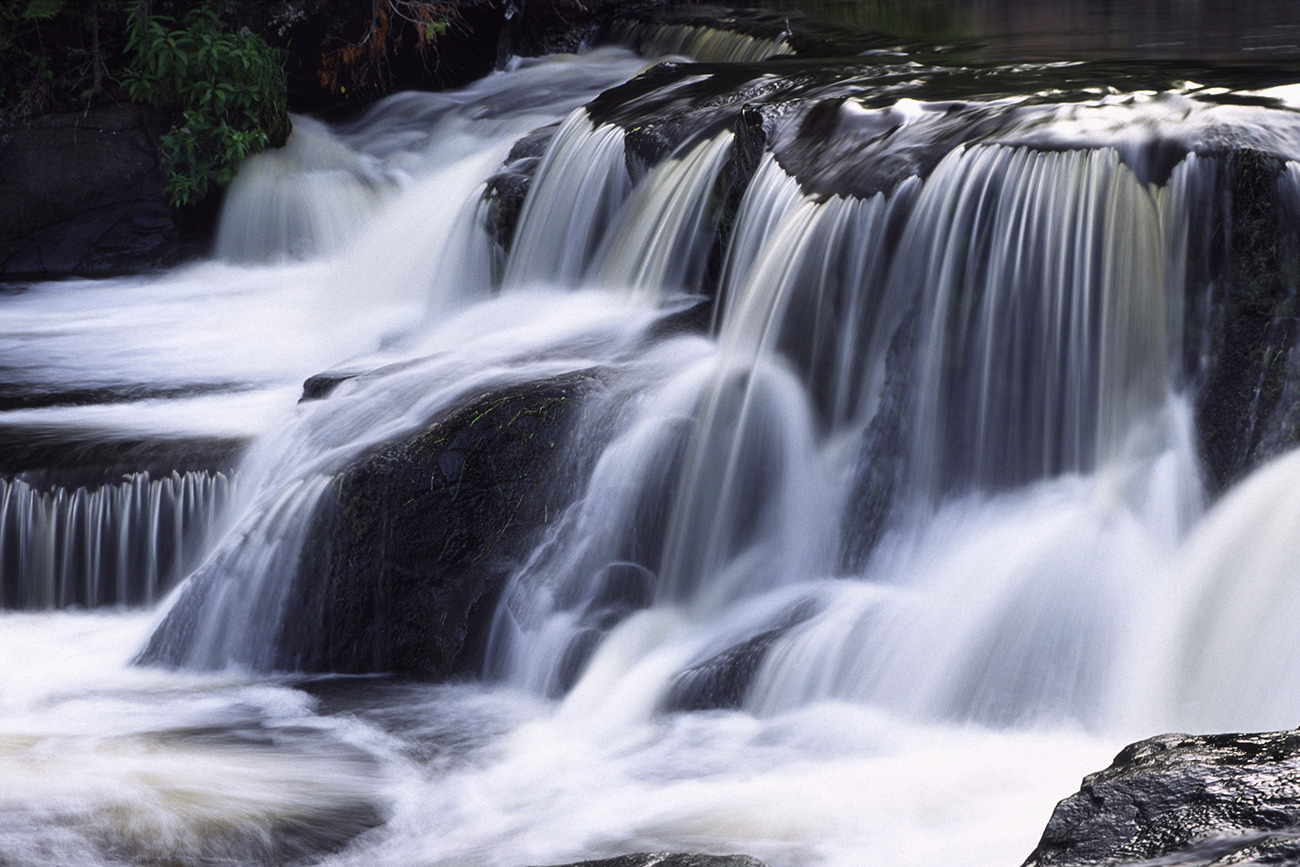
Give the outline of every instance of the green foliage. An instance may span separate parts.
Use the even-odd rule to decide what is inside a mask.
[[[285,81],[280,53],[259,36],[233,32],[226,26],[213,2],[188,11],[179,22],[166,16],[146,15],[139,5],[129,13],[125,45],[129,60],[124,82],[131,98],[177,114],[179,119],[162,140],[170,168],[167,191],[174,205],[192,204],[202,199],[214,185],[226,185],[243,159],[269,145],[282,145],[289,132]]]
[[[27,19],[51,19],[57,16],[63,9],[66,4],[65,0],[29,0],[23,12],[23,17]]]

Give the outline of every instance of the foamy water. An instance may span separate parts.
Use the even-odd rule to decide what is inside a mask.
[[[346,129],[302,121],[289,148],[257,158],[233,188],[217,259],[148,278],[44,285],[0,298],[0,364],[33,405],[0,413],[0,427],[47,441],[228,438],[243,442],[234,491],[197,556],[216,583],[193,618],[164,636],[181,670],[132,665],[184,587],[153,609],[0,613],[0,864],[196,863],[526,867],[651,849],[752,854],[774,866],[1016,864],[1032,850],[1053,806],[1129,741],[1165,730],[1287,726],[1294,721],[1294,579],[1298,458],[1285,455],[1207,506],[1188,389],[1177,375],[1193,199],[1216,183],[1212,157],[1185,158],[1160,187],[1148,182],[1142,146],[1162,137],[1182,146],[1213,127],[1234,142],[1291,146],[1293,119],[1260,133],[1264,108],[1187,109],[1185,92],[1019,110],[1017,99],[983,107],[1008,113],[1002,135],[952,148],[930,173],[864,199],[807,195],[773,159],[764,159],[736,214],[713,334],[684,334],[663,325],[696,302],[708,271],[733,134],[711,129],[634,179],[618,127],[594,124],[580,106],[646,65],[627,51],[522,63],[454,95],[400,94]],[[485,393],[575,373],[590,379],[574,437],[575,493],[504,588],[479,682],[450,685],[372,678],[309,678],[270,671],[308,520],[340,467]],[[556,126],[500,282],[481,219],[483,186],[521,135]],[[24,488],[23,537],[58,546],[46,499]],[[920,141],[937,105],[901,99],[884,118]],[[329,369],[352,375],[325,399],[298,404],[303,378]],[[19,555],[0,557],[5,587],[36,580],[13,569]],[[869,111],[846,102],[839,109],[867,124]]]

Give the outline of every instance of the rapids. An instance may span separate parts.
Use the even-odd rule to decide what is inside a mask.
[[[1300,202],[1300,128],[1286,90],[1224,98],[1222,88],[1007,94],[936,102],[941,77],[844,84],[860,96],[806,91],[831,105],[842,146],[861,138],[860,161],[899,153],[922,168],[859,195],[829,195],[796,176],[797,123],[775,129],[750,178],[737,175],[738,130],[707,117],[657,161],[630,158],[627,129],[583,107],[654,62],[624,48],[517,62],[460,92],[395,95],[342,127],[299,118],[287,147],[249,159],[230,190],[213,258],[158,275],[37,285],[0,296],[0,366],[7,380],[0,434],[24,448],[71,442],[128,459],[140,440],[183,451],[218,441],[239,455],[222,466],[94,481],[55,465],[0,481],[0,814],[0,865],[203,863],[524,867],[641,851],[747,852],[774,866],[1016,864],[1032,849],[1053,805],[1130,740],[1160,731],[1290,727],[1296,719],[1300,455],[1283,454],[1216,496],[1198,450],[1196,392],[1203,384],[1207,253],[1198,241],[1233,148],[1264,148],[1278,164],[1278,200]],[[311,511],[339,468],[484,391],[592,369],[601,373],[575,438],[581,482],[509,581],[492,623],[480,678],[459,685],[272,671],[274,644]],[[722,40],[682,27],[658,33],[643,51],[708,51],[715,64],[668,67],[655,99],[677,101],[725,65],[789,52],[785,40]],[[494,249],[483,192],[519,138],[551,131],[508,252]],[[193,566],[219,577],[191,631],[159,630]],[[645,581],[643,606],[597,623],[590,614],[610,592],[611,566]],[[661,327],[709,294],[717,297],[708,332]],[[176,670],[133,664],[151,635],[175,648]],[[299,402],[303,380],[326,370],[345,378],[327,398]],[[952,140],[953,118],[978,120],[965,140]]]

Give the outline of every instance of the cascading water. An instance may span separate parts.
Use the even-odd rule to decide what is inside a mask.
[[[93,488],[41,490],[20,479],[0,481],[0,608],[88,607],[155,603],[193,566],[197,550],[231,492],[231,481],[222,473],[192,472],[153,480],[147,473],[137,474],[122,482]]]
[[[20,399],[0,425],[25,443],[88,442],[118,458],[135,439],[240,451],[237,486],[198,472],[65,493],[0,481],[0,602],[34,608],[148,601],[192,547],[187,526],[214,528],[189,580],[156,612],[7,612],[1,618],[0,790],[0,857],[16,864],[195,861],[524,866],[646,850],[745,851],[778,865],[861,864],[1013,863],[1028,852],[1052,804],[1128,739],[1162,729],[1291,725],[1295,649],[1284,628],[1293,600],[1295,455],[1282,456],[1208,506],[1198,395],[1231,355],[1221,334],[1245,267],[1211,240],[1232,231],[1231,178],[1256,169],[1236,151],[1265,152],[1279,200],[1300,201],[1300,124],[1263,98],[1198,102],[1190,83],[1160,95],[1042,90],[1053,69],[1013,68],[995,98],[926,102],[950,75],[916,63],[876,79],[757,72],[741,88],[760,114],[706,88],[718,68],[668,65],[635,84],[668,118],[650,133],[582,106],[647,65],[622,49],[523,63],[453,95],[398,95],[342,129],[303,120],[289,148],[251,160],[231,191],[215,261],[149,279],[43,286],[1,299],[0,361]],[[311,522],[351,466],[499,394],[570,377],[589,383],[566,441],[567,473],[527,481],[566,498],[527,541],[482,635],[483,678],[469,685],[287,674],[284,635],[313,628],[292,590],[312,578]],[[502,264],[483,191],[518,139],[548,136]],[[845,188],[802,148],[809,130],[835,130]],[[325,370],[328,386],[299,404],[302,379]],[[142,647],[177,670],[127,665]],[[126,536],[159,544],[123,555]],[[658,32],[680,52],[684,30]]]
[[[1169,393],[1179,306],[1185,249],[1183,186],[1197,164],[1189,159],[1162,190],[1149,190],[1108,150],[1046,153],[998,145],[953,151],[926,180],[863,200],[807,198],[771,159],[760,168],[738,213],[716,354],[653,390],[645,405],[656,421],[629,424],[626,444],[618,439],[592,477],[593,510],[583,504],[544,559],[524,570],[505,617],[535,624],[537,608],[518,597],[533,594],[562,608],[539,648],[506,650],[526,682],[553,687],[572,681],[575,657],[590,653],[594,621],[612,581],[652,582],[652,593],[633,592],[701,618],[738,599],[840,573],[826,529],[861,532],[842,516],[853,457],[846,449],[876,417],[910,431],[904,452],[887,457],[906,466],[889,544],[937,548],[923,538],[936,520],[975,535],[958,557],[982,556],[985,533],[998,539],[1004,524],[1025,525],[1027,513],[991,503],[985,528],[979,503],[963,497],[934,516],[935,504],[971,490],[994,492],[1066,475],[1098,478],[1054,483],[1042,494],[1057,516],[1044,526],[1043,548],[996,580],[987,622],[933,664],[936,695],[926,696],[917,656],[899,650],[915,638],[932,650],[935,636],[905,613],[880,614],[880,597],[854,619],[843,613],[860,605],[821,587],[692,652],[699,663],[764,633],[740,665],[754,666],[771,643],[773,661],[789,653],[778,633],[817,609],[833,609],[840,628],[813,619],[795,632],[840,631],[820,651],[830,663],[799,656],[790,675],[801,686],[782,698],[778,672],[761,682],[759,707],[783,707],[840,695],[882,699],[843,656],[902,657],[898,691],[928,714],[1017,718],[1044,710],[1090,716],[1113,681],[1105,653],[1083,647],[1119,641],[1110,612],[1131,607],[1110,598],[1106,573],[1118,587],[1131,564],[1159,562],[1155,551],[1174,546],[1199,507],[1194,453],[1181,400]],[[881,402],[892,344],[909,327],[915,347],[893,375],[907,377],[911,396],[899,405]],[[956,578],[927,592],[964,606],[971,579],[957,560],[946,566]],[[1019,641],[978,649],[981,641],[1012,628],[1013,604],[1032,610]],[[868,569],[866,576],[906,585],[919,561],[913,552],[903,564]],[[884,652],[862,635],[872,617],[893,620]],[[808,667],[833,669],[842,676],[810,691]],[[1116,517],[1089,517],[1088,500],[1115,499]],[[500,644],[524,641],[510,622],[499,622]],[[983,653],[987,671],[951,675]],[[1058,657],[1045,650],[1073,633],[1075,646]],[[647,541],[645,510],[666,516]],[[1092,574],[1052,567],[1057,562],[1092,563]],[[1063,584],[1054,590],[1036,575],[1060,571]],[[1039,593],[1040,602],[1011,602],[1016,592]],[[1017,660],[1033,660],[1032,670],[1016,673]],[[666,426],[672,414],[692,422]]]
[[[774,56],[793,54],[794,50],[788,42],[788,32],[772,37],[755,36],[720,29],[703,24],[661,24],[628,21],[616,23],[611,34],[614,40],[633,46],[646,56],[684,55],[701,62],[755,62]]]

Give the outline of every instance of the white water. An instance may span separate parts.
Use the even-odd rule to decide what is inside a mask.
[[[778,865],[1007,865],[1029,854],[1054,804],[1131,739],[1170,729],[1267,728],[1294,724],[1294,595],[1300,462],[1283,456],[1205,511],[1186,395],[1170,369],[1178,346],[1186,186],[1196,183],[1197,161],[1187,160],[1162,189],[1143,184],[1113,150],[1042,153],[999,143],[954,150],[929,178],[864,201],[807,199],[769,159],[744,197],[724,275],[719,335],[652,338],[654,324],[699,286],[700,238],[729,137],[697,141],[632,184],[616,129],[595,129],[574,107],[642,66],[628,53],[530,63],[450,97],[401,96],[344,131],[302,123],[298,146],[254,163],[233,193],[220,261],[149,279],[45,286],[0,301],[0,362],[35,392],[104,387],[121,400],[2,413],[0,424],[50,435],[234,436],[249,439],[226,535],[213,543],[208,566],[224,578],[182,656],[202,673],[129,666],[163,612],[0,614],[0,864],[283,862],[294,839],[380,823],[323,864],[525,866],[652,849],[750,853]],[[603,373],[586,422],[586,484],[513,581],[495,622],[487,684],[440,687],[362,679],[316,683],[264,672],[301,531],[328,474],[365,449],[410,431],[469,394],[594,367]],[[861,565],[840,558],[873,419],[890,403],[890,346],[902,327],[914,328],[905,453],[880,542]],[[482,184],[521,134],[563,120],[524,213],[501,293],[490,293],[490,250],[475,224]],[[664,711],[719,655],[768,632],[770,645],[734,710]],[[327,368],[374,373],[344,383],[326,400],[296,405],[301,379]],[[652,581],[646,610],[599,609],[615,580]],[[597,634],[574,684],[571,649]],[[268,222],[246,236],[229,229],[265,216]],[[179,396],[137,396],[166,385]]]
[[[769,57],[796,53],[787,41],[788,31],[772,38],[758,37],[702,25],[682,24],[655,24],[625,21],[616,23],[611,38],[634,47],[647,56],[683,55],[700,62],[716,63],[761,61]]]
[[[88,488],[41,490],[21,480],[0,480],[0,606],[21,608],[92,607],[101,604],[155,604],[193,565],[207,534],[230,495],[230,481],[221,473],[198,472],[175,474],[154,480],[146,473],[135,474],[120,483]]]

